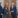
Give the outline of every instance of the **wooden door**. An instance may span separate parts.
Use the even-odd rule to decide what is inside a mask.
[[[8,0],[5,0],[5,3],[3,4],[6,4],[6,9],[8,7],[9,9],[9,5]],[[8,18],[12,18],[11,14],[8,14]],[[16,0],[12,0],[12,2],[16,3]]]
[[[12,18],[11,13],[10,15],[9,13],[8,18]]]

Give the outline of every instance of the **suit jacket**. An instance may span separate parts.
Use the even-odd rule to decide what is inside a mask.
[[[0,13],[2,13],[2,7],[0,5]]]
[[[16,8],[15,4],[13,8],[14,12],[15,14],[16,12]]]
[[[7,11],[8,13],[7,9],[4,8],[4,15],[7,15]]]
[[[11,11],[14,10],[14,12],[11,12],[11,15],[13,16],[14,15],[16,14],[16,6],[14,5],[13,9],[12,8],[10,9]],[[12,10],[11,9],[12,9]]]
[[[3,13],[4,13],[2,8],[0,4],[0,14]]]

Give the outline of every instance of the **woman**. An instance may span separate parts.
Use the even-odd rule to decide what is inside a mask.
[[[5,4],[4,11],[4,18],[8,18],[7,13],[7,9]]]

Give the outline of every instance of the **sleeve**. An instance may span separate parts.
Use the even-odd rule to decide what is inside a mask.
[[[4,14],[4,9],[2,9],[2,14]]]
[[[12,9],[14,10],[14,14],[16,14],[16,6]]]
[[[4,15],[8,14],[7,13],[6,9],[4,9]]]

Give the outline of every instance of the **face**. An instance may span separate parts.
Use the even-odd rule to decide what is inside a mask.
[[[6,7],[8,7],[8,3],[6,3]]]
[[[14,3],[11,4],[14,5]]]

